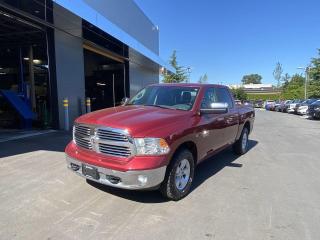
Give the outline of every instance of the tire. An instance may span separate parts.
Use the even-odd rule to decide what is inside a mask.
[[[242,155],[246,153],[248,149],[248,141],[249,131],[247,127],[244,127],[241,134],[240,138],[234,143],[233,148],[234,152],[239,155]]]
[[[165,178],[160,187],[160,191],[164,197],[172,200],[177,201],[187,196],[190,191],[191,186],[193,181],[195,165],[193,155],[188,149],[183,149],[178,152],[174,156],[172,160],[167,169]],[[189,177],[187,178],[188,173],[189,173]],[[181,171],[182,168],[185,171]],[[182,176],[179,178],[178,176]],[[189,172],[188,170],[189,167]],[[185,173],[185,178],[184,176]]]

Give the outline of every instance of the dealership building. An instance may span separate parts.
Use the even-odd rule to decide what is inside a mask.
[[[164,70],[173,71],[159,56],[159,29],[132,0],[0,0],[0,129],[19,128],[45,128],[62,129],[65,123],[65,116],[63,100],[68,99],[68,109],[70,123],[78,116],[86,112],[86,98],[91,98],[91,109],[95,110],[118,105],[124,97],[129,97],[148,84],[159,82],[159,73]]]

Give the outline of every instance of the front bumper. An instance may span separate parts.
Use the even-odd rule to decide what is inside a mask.
[[[307,110],[309,109],[298,109],[297,112],[298,114],[305,115],[307,114]]]
[[[66,154],[67,165],[70,170],[83,177],[102,184],[110,186],[119,188],[136,190],[139,189],[148,189],[153,188],[159,186],[164,179],[166,171],[166,165],[159,168],[153,169],[133,171],[125,171],[125,172],[101,167],[90,164],[84,163],[73,158]],[[99,178],[95,179],[83,174],[82,168],[83,164],[92,167],[96,168],[98,172]]]

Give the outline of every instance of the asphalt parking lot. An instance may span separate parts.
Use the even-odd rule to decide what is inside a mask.
[[[68,134],[57,132],[26,139],[0,143],[0,239],[156,239],[291,239],[320,239],[320,122],[303,119],[298,116],[257,110],[255,126],[251,137],[249,153],[238,158],[229,149],[198,166],[193,189],[189,196],[179,202],[167,201],[157,192],[133,192],[114,189],[94,184],[89,184],[83,179],[66,169],[63,150],[70,138]]]

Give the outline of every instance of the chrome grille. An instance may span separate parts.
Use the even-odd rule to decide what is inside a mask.
[[[92,145],[90,139],[91,131],[90,127],[89,127],[82,125],[75,125],[74,128],[74,139],[77,145],[84,148],[88,149],[92,149]]]
[[[102,153],[110,155],[114,155],[118,156],[127,157],[131,155],[131,151],[130,147],[126,146],[119,146],[102,143],[99,143],[99,151]]]
[[[74,139],[76,144],[81,147],[87,149],[94,151],[98,153],[104,154],[112,156],[124,157],[128,157],[135,153],[134,147],[130,137],[126,132],[120,129],[116,129],[107,127],[98,127],[93,125],[91,126],[80,124],[75,124],[74,129]]]
[[[115,141],[128,142],[128,139],[127,135],[124,134],[113,130],[108,129],[104,129],[100,128],[101,129],[97,129],[97,135],[99,139],[107,140],[111,141]]]

